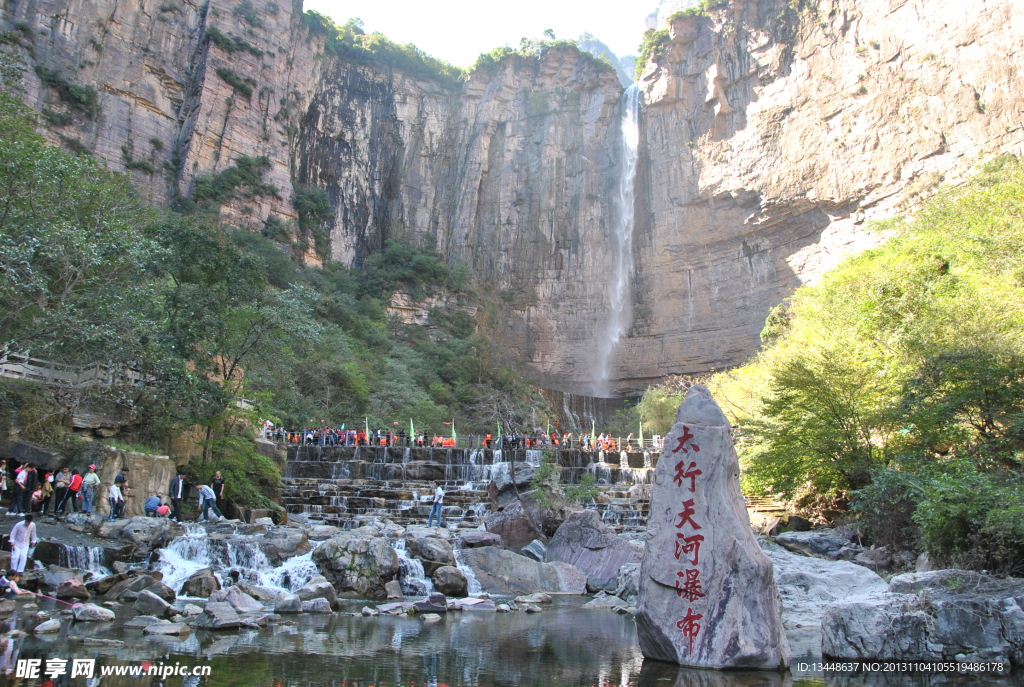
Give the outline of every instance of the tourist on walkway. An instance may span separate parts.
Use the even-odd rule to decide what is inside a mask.
[[[101,484],[99,477],[95,472],[96,466],[93,464],[89,464],[87,473],[83,479],[82,486],[82,502],[83,512],[88,513],[92,513],[92,508],[93,500]]]
[[[12,529],[9,536],[9,540],[11,548],[11,569],[19,573],[24,571],[29,552],[29,548],[37,545],[36,527],[31,514],[27,514],[22,522],[17,523]]]
[[[172,514],[171,519],[175,521],[180,521],[181,517],[181,503],[187,492],[187,487],[183,470],[179,469],[178,474],[170,483],[169,494],[172,505]]]
[[[216,498],[214,490],[210,486],[204,485],[200,485],[199,492],[200,507],[202,510],[202,517],[209,522],[209,510],[212,509],[218,520],[223,519],[223,515],[215,503]]]
[[[437,518],[437,526],[440,527],[442,525],[441,520],[441,512],[444,495],[444,492],[436,481],[433,484],[435,488],[432,509],[428,521],[428,527],[432,527],[435,514]]]
[[[124,498],[120,488],[116,482],[110,487],[108,494],[108,499],[110,507],[109,521],[113,521],[119,517],[122,512],[122,505],[124,502]]]
[[[216,504],[218,509],[223,512],[225,510],[224,497],[225,480],[223,479],[220,471],[216,471],[215,476],[210,485],[214,492],[216,497]]]

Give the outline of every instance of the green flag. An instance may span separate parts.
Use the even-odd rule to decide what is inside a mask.
[[[454,417],[452,423],[452,432],[451,437],[454,441],[456,438],[457,440]]]
[[[415,438],[415,432],[413,420],[414,419],[410,418],[410,435],[414,440]]]
[[[368,418],[364,416],[365,428],[366,434],[368,439],[369,439],[370,433],[368,426]]]
[[[502,435],[501,424],[500,426],[500,421],[497,421],[497,425],[498,435],[497,433],[498,441],[498,445],[500,448],[500,439]]]
[[[592,445],[596,444],[596,425],[594,420],[592,420],[592,430],[591,439]]]

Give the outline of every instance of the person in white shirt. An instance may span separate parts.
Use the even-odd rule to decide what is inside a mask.
[[[111,485],[108,494],[108,499],[110,506],[110,515],[109,520],[113,521],[117,518],[117,514],[119,510],[119,504],[123,502],[124,500],[122,493],[117,483]]]
[[[219,521],[223,516],[216,504],[216,494],[210,486],[206,485],[200,485],[199,490],[199,495],[200,507],[202,511],[203,518],[208,521],[210,519],[208,511],[212,509]]]
[[[444,492],[436,481],[433,484],[435,488],[432,509],[428,521],[428,527],[431,527],[436,514],[438,528],[442,525],[441,520],[441,510],[444,496]]]
[[[11,569],[19,573],[24,572],[28,556],[29,548],[37,545],[36,529],[32,514],[27,514],[23,521],[16,524],[12,529],[9,536],[9,540],[11,547]]]

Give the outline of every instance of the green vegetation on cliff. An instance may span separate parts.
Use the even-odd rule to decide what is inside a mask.
[[[746,491],[783,495],[807,509],[837,510],[849,501],[876,542],[902,548],[922,547],[943,561],[1012,573],[1024,570],[1024,268],[1024,165],[1005,157],[982,168],[967,186],[943,191],[911,221],[886,224],[895,233],[883,247],[849,258],[814,286],[799,289],[788,304],[772,314],[762,335],[768,345],[749,364],[709,379],[710,386],[736,425]],[[678,402],[679,395],[654,389],[641,402],[642,413],[665,429],[664,409]]]
[[[505,57],[514,56],[536,61],[540,59],[552,50],[567,49],[574,51],[590,63],[605,71],[615,72],[615,68],[605,56],[597,57],[579,47],[575,40],[563,40],[555,38],[553,31],[546,30],[542,39],[535,40],[526,38],[522,39],[518,48],[512,48],[508,46],[501,46],[479,56],[476,61],[471,71],[488,68],[501,62]]]

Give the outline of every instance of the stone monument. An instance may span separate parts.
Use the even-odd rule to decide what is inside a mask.
[[[762,551],[752,531],[739,484],[739,466],[728,421],[705,387],[696,384],[688,391],[666,439],[656,471],[642,563],[636,620],[640,646],[645,657],[700,668],[782,669],[790,664],[790,649],[781,621],[781,600],[774,581],[772,563]]]

